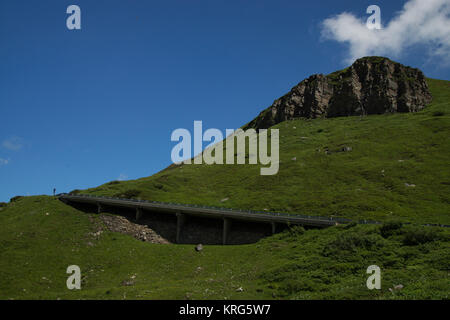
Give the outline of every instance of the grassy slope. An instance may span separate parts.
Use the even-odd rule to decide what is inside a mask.
[[[280,172],[274,176],[260,176],[258,165],[193,165],[173,166],[150,177],[132,181],[113,182],[82,192],[99,195],[130,197],[161,201],[218,206],[245,209],[293,212],[312,215],[335,216],[357,219],[387,220],[395,218],[413,222],[450,224],[450,171],[449,167],[450,151],[449,140],[450,118],[450,82],[428,79],[429,85],[434,98],[433,103],[421,112],[414,114],[402,114],[310,120],[298,120],[280,123],[274,127],[280,129]],[[351,146],[352,152],[335,152],[344,146]],[[332,152],[329,156],[323,152],[327,147]],[[225,198],[230,198],[225,203],[220,201]],[[417,185],[409,188],[406,184]]]
[[[104,298],[159,298],[182,299],[188,297],[201,299],[266,298],[353,298],[447,298],[449,293],[450,230],[446,229],[407,226],[391,232],[382,232],[379,226],[362,225],[303,231],[299,229],[279,234],[252,245],[234,246],[206,246],[202,253],[196,253],[190,245],[154,245],[140,242],[128,236],[105,231],[98,238],[92,235],[101,223],[97,216],[85,214],[50,197],[25,197],[0,208],[0,299],[47,298],[53,299]],[[416,222],[434,222],[449,223],[449,158],[448,137],[450,106],[450,82],[429,80],[435,100],[432,105],[421,113],[324,120],[300,120],[279,124],[281,132],[281,169],[278,176],[261,178],[257,166],[186,166],[171,168],[149,178],[105,185],[88,191],[96,194],[113,195],[126,192],[150,199],[257,209],[265,209],[376,219],[397,217]],[[79,265],[83,273],[83,289],[77,292],[66,290],[66,267],[73,264]],[[370,291],[365,287],[366,269],[371,263],[382,267],[382,291]],[[332,151],[342,145],[352,146],[353,152],[326,155],[315,150],[326,147]],[[400,283],[405,288],[393,293],[387,289]],[[134,286],[123,286],[123,281],[129,280],[136,274]],[[405,188],[404,182],[416,184],[416,188]],[[229,202],[219,203],[224,196],[230,198]],[[241,285],[245,292],[235,292]]]
[[[51,197],[25,197],[0,210],[0,299],[147,299],[186,299],[222,299],[259,298],[302,299],[306,298],[357,299],[448,298],[449,291],[450,231],[446,229],[407,226],[381,235],[381,227],[363,225],[334,227],[323,230],[310,230],[294,229],[263,240],[256,244],[239,246],[205,246],[204,251],[198,254],[190,245],[154,245],[138,241],[131,237],[105,231],[98,238],[92,235],[100,221],[97,216],[80,212]],[[66,267],[73,264],[80,265],[83,274],[82,291],[71,291],[66,288]],[[382,268],[382,290],[369,291],[365,286],[367,276],[364,271],[372,263]],[[405,288],[393,293],[388,289],[401,283]],[[123,282],[131,279],[135,275],[134,285],[124,287]],[[244,287],[244,292],[236,292],[237,287]]]

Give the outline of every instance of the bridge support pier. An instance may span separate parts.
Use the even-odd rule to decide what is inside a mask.
[[[136,208],[136,221],[138,221],[142,216],[142,208]]]
[[[177,226],[176,239],[176,243],[181,243],[181,241],[182,229],[186,221],[186,217],[185,215],[181,213],[178,213],[176,214],[177,218]]]
[[[224,218],[223,221],[223,235],[222,244],[225,245],[227,244],[230,230],[231,226],[231,220],[228,218]]]
[[[275,222],[271,222],[272,232],[272,234],[275,234],[277,231],[277,223]]]
[[[100,204],[98,202],[97,207],[97,213],[99,214],[104,211],[103,209],[105,208]]]

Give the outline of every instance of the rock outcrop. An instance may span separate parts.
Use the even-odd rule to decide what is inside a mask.
[[[272,106],[263,111],[258,117],[243,127],[245,129],[251,128],[260,129],[268,128],[280,122],[297,118],[312,118],[345,116],[379,114],[401,112],[416,112],[424,108],[432,99],[425,77],[420,70],[402,65],[382,57],[366,57],[356,60],[352,66],[343,70],[335,72],[326,76],[321,74],[313,75],[299,83],[287,94],[274,102]]]

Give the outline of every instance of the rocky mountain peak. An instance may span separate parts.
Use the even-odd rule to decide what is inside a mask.
[[[313,118],[364,115],[403,112],[416,112],[422,110],[432,99],[425,77],[419,69],[408,67],[384,57],[365,57],[357,60],[348,68],[326,75],[318,74],[310,76],[291,89],[289,93],[278,99],[251,122],[244,126],[244,129],[252,128],[259,129],[268,128],[280,122],[297,118]]]

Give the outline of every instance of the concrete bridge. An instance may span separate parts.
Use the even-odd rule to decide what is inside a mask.
[[[196,217],[210,219],[221,220],[222,237],[221,241],[224,245],[229,243],[230,232],[233,227],[234,222],[243,221],[250,223],[267,225],[273,234],[287,226],[297,225],[322,228],[333,226],[339,223],[348,223],[350,220],[327,218],[281,213],[245,211],[220,208],[157,202],[144,200],[126,199],[84,195],[77,195],[63,194],[58,197],[62,201],[71,204],[83,204],[95,206],[98,213],[102,212],[107,208],[114,208],[131,210],[135,211],[135,219],[138,221],[144,217],[153,213],[162,213],[176,217],[176,243],[182,243],[181,238],[187,221]]]

